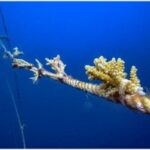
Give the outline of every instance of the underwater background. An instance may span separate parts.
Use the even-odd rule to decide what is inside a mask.
[[[5,35],[5,27],[7,27],[11,45],[12,48],[16,46],[25,53],[23,58],[33,63],[37,57],[44,65],[45,61],[44,58],[47,57],[51,58],[59,54],[66,65],[66,71],[68,74],[83,81],[88,81],[84,67],[85,64],[93,65],[93,59],[102,55],[110,60],[113,57],[120,57],[126,61],[126,72],[129,72],[131,65],[135,65],[138,69],[138,74],[141,81],[142,85],[149,95],[150,79],[150,2],[0,2],[0,8],[3,12],[3,16],[6,22],[4,26],[1,12],[0,21],[0,35]],[[41,78],[37,84],[33,84],[29,78],[33,74],[24,70],[12,70],[10,61],[2,58],[3,54],[1,50],[0,65],[0,148],[22,148],[22,143],[20,131],[16,115],[6,81],[8,80],[12,89],[21,119],[24,125],[24,129],[26,144],[27,148],[150,148],[150,116],[130,110],[124,106],[109,102],[105,99],[88,94],[57,82],[46,78]]]

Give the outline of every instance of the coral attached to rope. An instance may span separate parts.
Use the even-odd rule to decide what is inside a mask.
[[[58,55],[52,59],[46,58],[45,59],[47,63],[46,64],[52,68],[50,69],[54,70],[54,72],[50,71],[47,71],[43,66],[38,59],[35,59],[36,63],[37,63],[37,67],[33,64],[26,61],[22,59],[17,58],[24,53],[20,51],[19,52],[18,48],[15,48],[13,53],[9,51],[5,50],[4,55],[5,57],[9,57],[12,61],[12,66],[15,68],[23,68],[28,70],[34,73],[34,76],[30,78],[35,83],[39,78],[43,77],[47,77],[56,80],[60,82],[71,86],[79,89],[93,94],[97,96],[103,97],[113,102],[119,103],[124,105],[132,109],[141,111],[141,112],[150,114],[150,100],[145,94],[142,87],[141,87],[139,78],[137,76],[137,68],[134,66],[131,67],[130,73],[130,77],[131,78],[127,79],[127,75],[125,72],[125,62],[120,58],[117,59],[113,58],[109,61],[108,61],[102,56],[98,58],[94,59],[94,66],[85,65],[86,73],[88,76],[89,80],[98,80],[103,82],[99,84],[95,84],[83,82],[75,79],[71,77],[65,73],[65,69],[66,65],[61,60],[59,55]]]

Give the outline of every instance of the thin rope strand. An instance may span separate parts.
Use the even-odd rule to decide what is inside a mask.
[[[10,84],[7,78],[6,77],[6,82],[8,89],[9,93],[11,97],[12,102],[16,113],[17,119],[21,134],[23,147],[25,149],[26,148],[26,144],[24,132],[24,125],[21,121],[20,114],[19,114],[15,100],[15,98],[12,91]]]
[[[21,120],[21,119],[16,103],[15,98],[13,93],[9,82],[7,78],[6,77],[6,82],[10,95],[11,95],[11,99],[13,103],[14,108],[16,113],[17,118],[19,127],[20,129],[22,139],[23,147],[24,148],[26,148],[26,144],[24,132],[24,125]],[[1,17],[4,30],[5,35],[6,35],[5,39],[7,42],[9,50],[10,48],[11,50],[11,45],[10,40],[8,34],[8,32],[5,19],[2,9],[0,7],[0,13]],[[20,99],[20,94],[18,85],[16,82],[17,97]],[[0,42],[0,44],[3,50],[6,51],[7,49],[3,43],[1,39]],[[14,75],[14,79],[16,77],[17,79],[17,75],[15,71]]]

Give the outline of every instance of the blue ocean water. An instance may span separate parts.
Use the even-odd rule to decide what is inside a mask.
[[[126,71],[129,72],[131,65],[136,65],[138,69],[138,75],[145,90],[150,88],[150,41],[150,2],[1,2],[0,6],[3,11],[12,47],[18,46],[24,53],[23,58],[31,62],[35,62],[36,57],[44,64],[44,58],[47,57],[51,58],[59,54],[64,62],[67,65],[66,72],[72,76],[83,81],[88,81],[84,68],[86,64],[93,64],[93,59],[102,55],[110,60],[113,57],[120,57],[126,61]],[[33,75],[29,72],[24,70],[13,70],[9,61],[0,57],[0,122],[0,148],[22,148],[22,143],[21,136],[14,107],[12,103],[10,94],[5,80],[8,79],[12,88],[15,98],[19,113],[24,124],[24,129],[26,144],[27,148],[150,148],[150,116],[132,111],[123,106],[109,102],[105,99],[96,97],[49,79],[44,78],[40,79],[38,83],[34,85],[29,78]],[[4,26],[1,19],[0,26],[0,34],[4,35]]]

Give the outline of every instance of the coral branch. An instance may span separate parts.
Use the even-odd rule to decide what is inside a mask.
[[[107,61],[107,59],[102,56],[98,58],[94,59],[94,66],[85,65],[86,73],[88,76],[89,80],[98,80],[103,82],[99,84],[95,84],[83,82],[75,79],[66,74],[65,69],[66,66],[62,61],[59,55],[58,55],[52,59],[46,58],[45,57],[46,63],[46,65],[50,66],[50,67],[54,72],[46,70],[38,59],[35,59],[37,66],[22,59],[17,58],[24,53],[18,50],[18,48],[15,48],[13,53],[4,49],[4,56],[8,58],[9,57],[12,61],[12,66],[15,68],[23,68],[33,72],[34,76],[29,79],[32,79],[34,83],[40,79],[42,77],[47,77],[56,80],[60,82],[90,93],[91,93],[97,96],[101,96],[108,99],[109,100],[114,102],[123,104],[132,109],[138,110],[145,113],[150,113],[150,101],[148,97],[146,97],[142,87],[141,86],[139,78],[137,76],[137,70],[135,66],[131,67],[130,75],[130,79],[127,79],[127,73],[125,73],[125,62],[120,58],[117,59],[113,58],[109,61]]]

